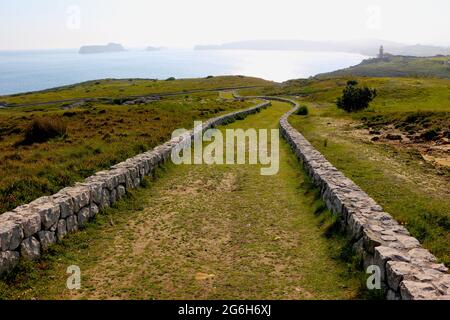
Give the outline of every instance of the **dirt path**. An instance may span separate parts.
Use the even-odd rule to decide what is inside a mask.
[[[30,285],[31,289],[22,296],[49,299],[304,299],[344,299],[356,297],[360,282],[348,274],[347,266],[337,257],[343,239],[325,237],[324,233],[329,222],[329,213],[314,214],[317,204],[313,192],[309,191],[299,164],[286,144],[280,139],[280,173],[274,176],[260,176],[259,166],[242,165],[222,166],[169,166],[159,180],[138,192],[139,205],[123,206],[113,210],[109,218],[103,218],[94,229],[81,232],[68,242],[78,242],[63,255],[48,265],[44,275]],[[226,128],[277,128],[280,117],[291,108],[285,103],[274,102],[272,107],[248,118],[231,124]],[[65,269],[70,263],[80,266],[82,274],[82,290],[76,291],[65,290]]]

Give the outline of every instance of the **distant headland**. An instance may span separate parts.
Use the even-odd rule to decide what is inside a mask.
[[[158,47],[150,46],[146,48],[146,51],[159,51],[165,49],[162,47]]]
[[[110,44],[104,45],[103,45],[82,46],[79,51],[80,54],[92,54],[99,53],[116,52],[120,52],[125,51],[124,47],[120,44],[112,43],[108,43]]]
[[[199,45],[195,46],[195,50],[225,50],[229,49],[236,50],[289,50],[330,52],[343,52],[356,53],[375,57],[378,53],[380,44],[383,44],[385,49],[390,53],[396,55],[424,57],[425,56],[446,55],[450,55],[450,47],[435,46],[429,45],[419,45],[421,44],[411,45],[377,39],[364,39],[349,41],[312,41],[291,39],[293,40],[254,40],[233,42],[216,45]]]

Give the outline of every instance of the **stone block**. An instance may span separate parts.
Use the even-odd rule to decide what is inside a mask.
[[[34,260],[40,257],[41,251],[41,246],[39,241],[33,236],[22,241],[21,245],[20,246],[20,254],[23,259],[28,260]]]
[[[429,251],[423,248],[414,248],[416,249],[409,250],[408,253],[410,255],[411,259],[414,263],[417,262],[417,263],[424,262],[435,262],[437,261],[436,257],[432,255]]]
[[[90,209],[90,218],[94,218],[99,212],[100,211],[99,208],[96,204],[91,204]]]
[[[91,181],[93,182],[89,182],[82,184],[86,186],[90,189],[90,195],[92,202],[96,204],[100,204],[102,201],[102,192],[103,188],[107,185],[104,182],[100,181]]]
[[[386,265],[387,283],[390,288],[395,291],[398,291],[400,283],[405,279],[409,279],[412,274],[419,270],[409,263],[400,261],[388,261]]]
[[[10,272],[18,265],[19,261],[19,253],[15,251],[6,251],[4,252],[0,252],[0,276],[6,274]]]
[[[348,216],[347,228],[347,232],[348,232],[352,239],[359,239],[363,237],[364,224],[366,223],[366,219],[363,217],[357,214],[352,214]]]
[[[19,246],[24,236],[22,229],[18,223],[13,221],[9,221],[1,217],[0,222],[0,241],[1,251],[12,251],[16,250]]]
[[[380,268],[382,281],[386,281],[386,263],[389,261],[398,261],[409,262],[409,258],[407,253],[402,252],[392,248],[383,246],[379,246],[375,248],[374,258],[373,261],[375,265],[376,265]]]
[[[117,200],[118,198],[117,191],[118,190],[114,189],[110,192],[110,205],[113,206]]]
[[[9,212],[2,214],[2,218],[17,223],[21,228],[23,232],[23,238],[26,238],[36,233],[41,230],[41,219],[40,215],[27,206],[22,206],[15,209],[11,212]]]
[[[110,207],[111,202],[110,201],[110,193],[108,189],[106,188],[105,187],[102,191],[102,202],[99,207],[100,207],[101,211],[102,210],[106,208]]]
[[[120,177],[121,173],[120,171],[113,170],[111,171],[104,171],[97,173],[96,174],[97,177],[101,178],[101,179],[105,184],[105,185],[110,191],[116,188],[119,184]]]
[[[62,219],[58,222],[56,233],[57,239],[59,241],[60,241],[66,236],[68,232],[67,229],[67,224],[66,220]]]
[[[439,291],[442,295],[449,295],[450,297],[450,274],[444,274],[434,281],[433,282],[434,285]]]
[[[39,233],[38,231],[37,237],[41,245],[41,249],[45,251],[46,250],[52,245],[56,243],[56,236],[54,232],[48,231],[40,231]]]
[[[83,227],[88,223],[90,215],[90,207],[84,207],[79,211],[77,215],[78,221],[78,225],[79,227]]]
[[[406,280],[400,284],[400,291],[402,300],[434,300],[438,298],[439,294],[437,290],[430,283],[426,283]]]
[[[117,195],[118,199],[122,199],[126,194],[126,190],[124,186],[123,185],[119,185],[117,188]]]
[[[386,299],[389,300],[401,300],[401,298],[400,294],[390,289],[388,289],[387,295]]]
[[[56,203],[49,197],[44,197],[36,200],[31,203],[30,204],[34,211],[40,215],[41,221],[42,229],[48,230],[57,223],[60,217],[60,205]]]
[[[372,254],[376,253],[375,252],[375,248],[383,244],[384,242],[381,238],[381,234],[375,232],[369,229],[363,229],[363,235],[364,247],[366,251]]]
[[[71,197],[73,201],[74,207],[74,213],[76,214],[82,208],[90,204],[90,196],[91,192],[89,187],[80,185],[76,185],[76,186],[63,189],[61,192]]]
[[[76,215],[72,215],[66,219],[66,223],[67,231],[70,233],[78,231],[78,218]]]
[[[66,194],[61,193],[59,192],[52,197],[54,202],[60,206],[60,218],[64,219],[74,214],[75,211],[74,204],[72,197],[71,197]]]

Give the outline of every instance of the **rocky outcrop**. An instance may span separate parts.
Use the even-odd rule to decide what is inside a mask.
[[[116,52],[120,52],[125,51],[124,47],[120,44],[112,43],[110,43],[106,45],[100,45],[84,46],[80,48],[79,53],[82,54],[90,54],[101,53]]]
[[[125,195],[128,190],[138,187],[143,179],[154,174],[156,168],[169,160],[173,148],[181,148],[185,143],[193,138],[194,129],[181,136],[173,139],[147,152],[138,155],[114,166],[109,170],[99,172],[72,187],[64,188],[54,195],[39,198],[32,202],[0,215],[0,275],[10,272],[15,268],[21,259],[32,260],[37,259],[48,247],[64,238],[68,233],[75,232],[86,225],[92,219],[103,210],[111,206]],[[271,104],[268,101],[254,107],[215,118],[206,121],[200,129],[203,131],[228,122],[233,119],[255,113]]]
[[[164,49],[162,47],[158,47],[150,46],[146,48],[146,51],[152,52],[155,51],[160,51]]]
[[[381,279],[387,294],[387,299],[416,300],[425,299],[429,300],[442,299],[450,299],[450,275],[447,268],[443,264],[437,263],[437,258],[420,245],[419,241],[410,235],[406,228],[401,225],[359,187],[339,171],[320,153],[294,128],[289,124],[288,119],[299,108],[298,104],[290,100],[279,98],[275,99],[293,104],[294,109],[284,116],[280,122],[281,133],[290,145],[314,184],[320,189],[322,197],[327,206],[340,220],[342,227],[346,230],[356,252],[360,254],[364,261],[364,266],[375,265],[381,269]]]

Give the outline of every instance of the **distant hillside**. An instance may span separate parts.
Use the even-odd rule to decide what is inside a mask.
[[[196,45],[195,50],[230,50],[234,49],[257,50],[288,50],[311,51],[324,51],[357,53],[370,56],[376,56],[382,44],[386,51],[398,55],[419,56],[450,55],[450,48],[416,44],[418,45],[409,45],[378,39],[366,39],[350,41],[320,41],[294,40],[253,40],[227,43],[218,45]]]
[[[81,47],[79,51],[80,54],[92,54],[97,53],[114,52],[118,52],[125,51],[124,47],[120,44],[110,43],[106,45],[101,45],[85,46]]]
[[[327,78],[347,76],[384,77],[413,77],[417,76],[424,77],[429,77],[450,78],[450,56],[420,57],[400,56],[386,55],[385,59],[379,59],[377,58],[365,60],[358,65],[328,73],[320,74],[314,77],[323,79]]]
[[[386,47],[387,51],[395,55],[401,55],[421,57],[429,56],[444,55],[450,55],[450,47],[440,47],[436,46],[424,45],[416,44],[418,45],[404,46],[402,47],[389,49],[389,47]]]

